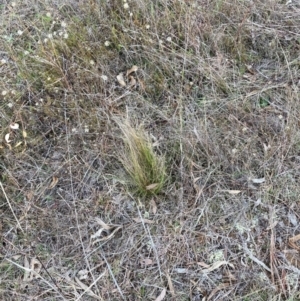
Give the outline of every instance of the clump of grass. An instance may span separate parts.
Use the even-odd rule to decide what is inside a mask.
[[[120,155],[120,160],[131,179],[131,183],[136,189],[138,193],[143,195],[158,194],[162,189],[166,181],[166,169],[164,157],[155,153],[150,137],[142,127],[134,128],[128,120],[118,120],[117,122],[122,132],[123,136],[122,138],[125,145],[125,152]]]

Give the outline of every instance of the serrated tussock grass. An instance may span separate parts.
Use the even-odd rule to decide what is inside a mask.
[[[150,137],[141,125],[136,128],[131,125],[129,119],[122,120],[118,119],[117,123],[122,133],[122,139],[124,143],[125,152],[119,153],[119,157],[122,164],[130,178],[130,183],[135,189],[135,191],[142,195],[157,194],[162,190],[167,178],[166,173],[165,158],[154,151],[154,148]]]

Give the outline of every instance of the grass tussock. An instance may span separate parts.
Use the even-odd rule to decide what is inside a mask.
[[[205,300],[284,301],[299,300],[300,169],[299,92],[300,10],[299,1],[188,0],[184,1],[155,0],[138,0],[36,1],[2,1],[0,5],[0,237],[0,300],[10,301],[45,300],[69,301],[74,300],[147,300],[198,301]],[[141,196],[149,202],[135,202]]]
[[[128,120],[119,120],[118,123],[123,135],[122,139],[125,145],[125,152],[120,154],[120,159],[124,167],[131,179],[131,183],[141,195],[153,194],[157,194],[162,190],[167,178],[165,162],[164,157],[155,153],[153,145],[149,136],[141,126],[137,128],[133,127]]]

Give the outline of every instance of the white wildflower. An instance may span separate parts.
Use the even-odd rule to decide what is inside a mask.
[[[65,38],[63,39],[68,39],[69,36],[68,33],[65,33],[63,37]]]
[[[172,38],[171,37],[167,37],[166,41],[167,40],[169,42],[173,41],[172,40]]]
[[[19,30],[18,29],[17,34],[21,36],[23,33],[23,31]]]
[[[110,46],[110,41],[105,41],[104,45],[107,47]]]
[[[7,95],[7,91],[3,90],[5,91],[2,91],[1,95],[3,96]]]
[[[108,79],[109,78],[105,75],[102,75],[101,77],[103,81],[107,81]]]
[[[67,26],[66,22],[62,21],[61,23],[61,27],[66,28],[64,27],[68,27]]]
[[[51,17],[51,13],[49,12],[47,12],[46,15],[49,19]]]
[[[126,8],[126,10],[129,9],[129,6],[127,2],[125,2],[123,6],[125,10]]]
[[[148,23],[145,27],[146,29],[150,29],[150,25]]]

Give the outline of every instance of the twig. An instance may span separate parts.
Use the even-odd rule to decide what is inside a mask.
[[[254,256],[248,248],[244,245],[243,248],[245,252],[246,252],[250,259],[260,265],[269,272],[271,273],[271,269],[264,264],[264,263]]]

